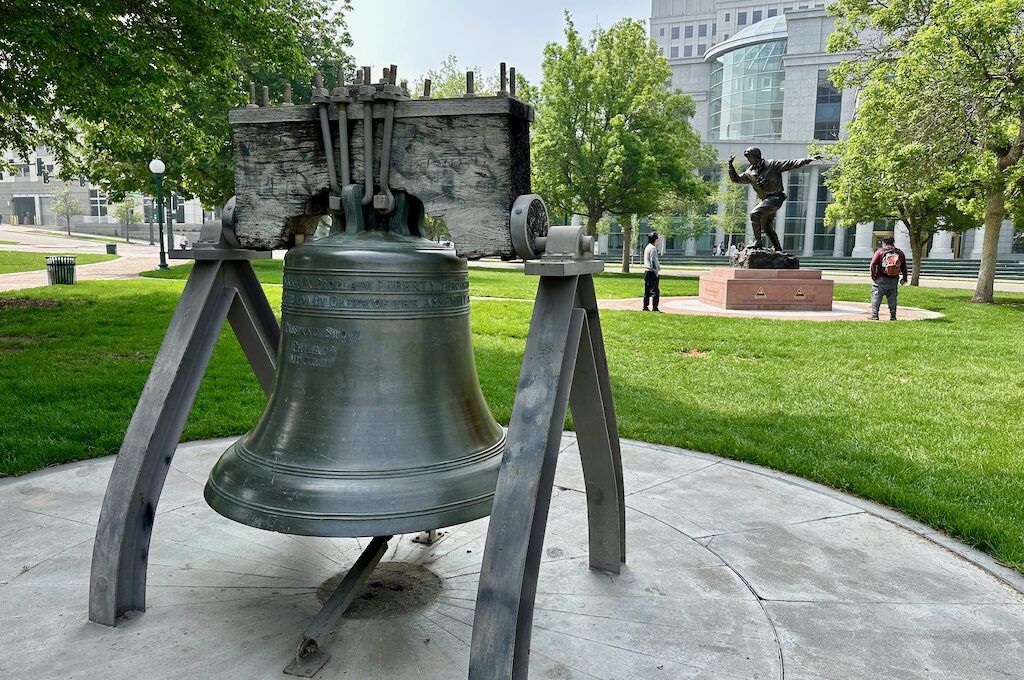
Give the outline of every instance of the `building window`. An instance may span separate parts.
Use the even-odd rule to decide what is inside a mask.
[[[692,38],[693,36],[693,26],[691,25],[686,25],[684,31],[684,37],[687,38]]]
[[[711,30],[711,35],[713,36],[717,34],[717,23],[712,23]]]
[[[693,55],[693,49],[691,45],[687,45],[685,46],[684,47],[684,57],[692,57]]]
[[[842,93],[837,90],[830,80],[827,69],[818,70],[814,133],[814,138],[819,140],[828,141],[838,140],[839,136],[842,99]]]
[[[698,56],[702,56],[705,54],[706,50],[706,44],[698,44],[697,47],[697,52]]]
[[[730,21],[730,13],[726,13],[724,18],[724,22],[727,23]]]
[[[835,241],[835,228],[826,228],[825,221],[825,212],[828,205],[833,202],[833,197],[825,182],[824,173],[820,173],[817,190],[817,200],[815,206],[815,223],[813,248],[817,251],[825,251],[830,255],[834,249]]]
[[[713,60],[708,101],[709,109],[708,131],[711,140],[781,139],[785,73],[782,62],[787,48],[787,40],[777,40],[728,51]]]
[[[171,206],[172,212],[174,215],[174,221],[181,223],[185,223],[185,200],[175,193],[172,193]]]
[[[672,27],[671,28],[671,39],[678,39],[679,37],[679,28],[678,26],[674,26]]]
[[[659,37],[664,37],[665,33],[665,29],[663,27],[659,29]]]
[[[752,12],[752,23],[756,23],[762,20],[762,10],[756,10]]]
[[[776,9],[769,9],[767,12],[767,17],[770,18],[774,17],[778,15],[778,10]]]
[[[105,195],[100,190],[94,189],[89,189],[90,205],[90,215],[93,217],[103,217],[107,216],[107,200]]]
[[[679,47],[677,46],[672,46],[670,50],[670,57],[674,59],[679,57]]]
[[[724,40],[728,40],[730,36],[730,34],[726,33],[724,36]]]
[[[810,173],[802,170],[788,172],[788,180],[786,212],[782,242],[783,249],[790,252],[802,252],[804,244],[806,227],[806,218],[808,207]]]
[[[707,35],[707,24],[700,24],[698,28],[698,37],[706,37]]]
[[[737,25],[742,26],[746,25],[747,21],[747,12],[738,12],[737,17]]]

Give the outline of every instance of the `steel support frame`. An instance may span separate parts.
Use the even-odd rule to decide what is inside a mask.
[[[273,381],[280,328],[245,251],[231,250],[195,262],[125,435],[109,481],[100,514],[92,558],[89,603],[89,621],[108,626],[116,626],[120,617],[131,611],[144,611],[150,540],[159,500],[181,434],[225,320],[229,322],[263,390],[268,393]]]
[[[584,472],[588,514],[590,568],[618,574],[625,559],[625,512],[621,456],[616,420],[592,273],[581,273],[570,266],[540,264],[538,269],[541,276],[500,470],[481,569],[473,627],[469,680],[527,680],[530,642],[538,576],[558,454],[567,406],[571,407]]]

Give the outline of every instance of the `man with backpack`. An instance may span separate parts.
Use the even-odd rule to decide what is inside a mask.
[[[885,236],[882,240],[882,247],[874,253],[870,266],[870,274],[873,282],[871,298],[871,320],[879,320],[879,312],[882,296],[886,297],[890,314],[890,320],[897,320],[897,298],[899,285],[906,284],[908,279],[908,270],[905,255],[903,251],[895,247],[895,238]]]

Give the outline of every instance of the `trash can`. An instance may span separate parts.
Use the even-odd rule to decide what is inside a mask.
[[[62,284],[76,284],[76,256],[46,256],[46,263],[49,285]]]
[[[107,254],[113,255],[117,255],[117,243],[107,243],[105,246]]]

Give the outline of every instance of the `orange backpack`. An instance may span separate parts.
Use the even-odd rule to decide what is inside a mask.
[[[900,259],[898,251],[894,250],[883,253],[881,260],[880,267],[883,275],[889,277],[897,277],[901,274]]]

